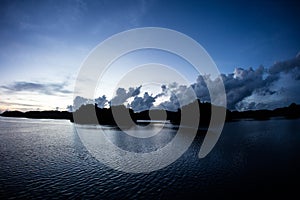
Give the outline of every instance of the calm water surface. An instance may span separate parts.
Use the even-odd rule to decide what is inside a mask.
[[[87,150],[81,142],[72,123],[64,120],[40,120],[32,119],[0,118],[0,199],[43,199],[48,198],[60,199],[64,198],[73,199],[91,198],[106,199],[169,199],[180,198],[211,199],[215,197],[253,197],[285,195],[285,197],[298,192],[294,189],[300,173],[300,120],[275,119],[267,121],[243,121],[227,123],[217,144],[210,154],[202,159],[198,159],[198,154],[204,134],[200,132],[187,152],[175,162],[167,167],[157,171],[145,174],[132,174],[116,171],[97,161]],[[162,147],[170,141],[176,133],[176,128],[169,124],[164,130],[164,134],[160,134],[150,139],[133,139],[127,140],[125,135],[113,127],[105,126],[105,131],[113,143],[129,151],[140,152],[150,152]],[[96,129],[100,127],[86,126],[87,129]]]

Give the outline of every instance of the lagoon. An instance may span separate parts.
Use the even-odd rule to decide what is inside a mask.
[[[79,137],[74,124],[66,120],[10,118],[0,117],[0,199],[6,199],[10,198],[25,199],[65,198],[72,199],[76,198],[121,199],[152,199],[197,198],[210,199],[216,197],[268,197],[282,195],[286,197],[293,194],[297,194],[296,185],[293,181],[297,181],[300,174],[300,119],[275,119],[264,121],[244,120],[226,123],[220,138],[215,147],[205,158],[199,159],[198,154],[205,132],[201,129],[190,147],[178,160],[166,167],[154,172],[137,174],[127,173],[114,170],[100,162],[86,149]],[[97,126],[85,125],[80,128],[96,130],[100,128],[105,130],[107,136],[114,144],[128,151],[137,152],[147,152],[154,151],[162,147],[172,140],[178,127],[168,123],[163,129],[163,133],[150,138],[128,139],[124,133],[113,126]],[[148,127],[147,131],[155,130],[158,126]]]

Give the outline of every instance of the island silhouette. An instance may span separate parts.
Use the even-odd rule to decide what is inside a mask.
[[[127,108],[123,105],[116,106],[112,106],[108,108],[99,108],[97,104],[90,104],[82,105],[80,108],[73,112],[63,111],[30,111],[26,112],[16,111],[4,111],[0,116],[5,117],[33,118],[36,119],[65,119],[80,124],[95,124],[108,125],[129,126],[140,121],[149,122],[153,120],[163,121],[167,120],[174,124],[181,124],[181,115],[183,112],[188,113],[193,113],[197,103],[199,107],[200,117],[198,125],[199,127],[208,126],[210,122],[212,106],[215,109],[220,109],[226,112],[226,118],[225,122],[237,121],[242,119],[265,120],[275,117],[281,117],[289,119],[294,118],[300,118],[300,105],[293,103],[287,107],[277,108],[273,110],[259,110],[237,111],[231,111],[223,107],[213,105],[210,103],[203,103],[198,100],[182,107],[176,111],[171,111],[160,109],[147,110],[139,112],[135,112],[131,109]],[[95,117],[90,117],[91,115],[95,115]],[[115,120],[117,115],[118,120]],[[189,125],[188,123],[183,125]]]

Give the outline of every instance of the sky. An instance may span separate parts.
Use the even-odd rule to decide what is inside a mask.
[[[295,1],[253,1],[249,2],[233,1],[193,1],[135,0],[125,1],[101,0],[97,1],[67,0],[61,1],[55,0],[29,1],[0,0],[0,112],[7,110],[65,110],[73,101],[74,84],[81,65],[90,53],[98,44],[114,34],[134,28],[149,27],[162,27],[172,29],[184,33],[202,45],[212,58],[222,75],[227,95],[228,107],[233,110],[262,109],[271,109],[276,107],[285,106],[293,102],[300,103],[300,98],[297,92],[299,87],[300,17],[300,4]],[[193,72],[192,66],[176,57],[165,52],[149,51],[144,51],[139,53],[133,53],[126,58],[121,58],[111,71],[110,75],[99,82],[99,90],[95,93],[100,97],[106,94],[106,98],[97,99],[103,103],[121,95],[128,97],[124,102],[131,106],[135,106],[137,110],[159,105],[171,109],[177,109],[171,94],[183,94],[189,89],[197,90],[197,95],[200,99],[207,100],[207,94],[203,88],[203,79]],[[180,89],[181,83],[175,83],[167,82],[163,85],[149,86],[143,86],[124,84],[117,94],[116,83],[130,67],[150,62],[158,62],[171,66],[185,76],[189,83]],[[139,92],[130,93],[129,87],[135,88]]]

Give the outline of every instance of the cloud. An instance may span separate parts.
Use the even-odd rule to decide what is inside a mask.
[[[136,88],[129,87],[128,92],[123,88],[118,88],[116,92],[116,95],[111,99],[110,104],[110,105],[115,106],[124,104],[130,97],[134,97],[140,94],[140,90],[142,86],[140,86]]]
[[[298,74],[299,73],[300,63],[300,53],[294,58],[289,60],[278,62],[277,62],[272,66],[270,67],[268,71],[270,75],[273,75],[281,73],[288,73],[293,71],[298,70]]]
[[[163,95],[165,96],[169,96],[170,97],[168,101],[163,101],[165,102],[160,103],[158,107],[172,111],[176,111],[177,110],[181,107],[190,103],[194,100],[195,100],[196,96],[193,86],[194,85],[188,86],[182,85],[178,85],[178,83],[174,82],[168,85],[169,86],[163,85],[161,86],[162,90],[162,93],[157,95],[157,97],[159,97]]]
[[[42,94],[50,95],[59,94],[68,94],[72,93],[72,91],[65,89],[66,83],[58,84],[60,83],[45,83],[25,82],[14,82],[14,83],[7,86],[0,86],[0,88],[2,88],[8,91],[9,92],[20,92],[24,91],[29,92],[34,92]]]
[[[298,54],[295,58],[284,61],[278,62],[271,66],[267,70],[266,77],[264,81],[265,84],[261,87],[254,90],[252,94],[241,101],[235,107],[239,110],[258,109],[273,109],[279,107],[283,107],[288,105],[294,102],[299,103],[300,101],[299,89],[300,81],[300,55]],[[253,102],[255,106],[247,106],[249,102]]]
[[[268,68],[265,68],[261,66],[255,70],[251,68],[247,70],[240,68],[236,69],[233,74],[226,75],[222,75],[227,94],[228,108],[231,109],[243,110],[260,109],[272,109],[279,107],[286,106],[293,102],[299,102],[300,98],[298,94],[300,74],[300,55],[298,54],[295,58],[284,61],[277,62]]]
[[[80,96],[76,96],[73,101],[73,105],[68,105],[66,109],[71,112],[76,110],[80,108],[82,105],[91,104],[98,104],[96,105],[100,108],[104,108],[108,102],[108,101],[105,95],[101,96],[103,97],[99,97],[93,100],[91,99],[85,98]]]
[[[144,97],[140,97],[136,96],[132,102],[131,102],[129,106],[135,111],[138,112],[146,110],[150,110],[151,107],[153,107],[153,104],[158,96],[153,97],[146,92],[145,92],[143,96]]]
[[[166,109],[175,111],[179,108],[192,102],[196,98],[203,102],[211,102],[210,95],[207,85],[208,83],[212,89],[213,88],[216,97],[218,96],[219,89],[214,87],[219,85],[219,81],[223,81],[227,93],[227,98],[228,108],[232,110],[236,109],[235,105],[246,97],[251,95],[256,88],[261,88],[265,84],[263,79],[264,69],[263,67],[259,67],[258,69],[254,70],[251,68],[247,70],[240,68],[235,69],[234,73],[229,74],[227,75],[223,74],[219,77],[213,80],[210,75],[198,76],[196,82],[188,86],[180,85],[173,83],[167,86],[164,86],[163,90],[167,93],[169,93],[170,99],[167,101],[161,103],[160,106]],[[220,99],[215,99],[215,102],[219,102],[221,106],[223,101],[220,96]]]
[[[169,101],[165,101],[161,103],[160,103],[158,107],[161,108],[165,109],[166,110],[172,111],[176,111],[180,108],[180,104],[178,100],[178,99],[174,93],[172,93],[169,99]]]
[[[66,108],[68,112],[73,112],[74,110],[73,111],[73,106],[72,105],[68,105]]]
[[[192,99],[192,92],[188,92],[192,89],[195,93],[198,99],[199,99],[203,102],[210,101],[210,98],[206,83],[210,84],[212,86],[217,85],[216,82],[222,79],[225,87],[227,98],[227,108],[231,110],[271,109],[288,105],[293,102],[299,102],[300,100],[298,93],[300,82],[300,53],[294,58],[286,61],[278,62],[268,68],[260,66],[256,69],[251,68],[247,69],[240,68],[236,68],[233,73],[227,74],[228,75],[222,74],[213,81],[209,75],[199,76],[195,82],[189,86],[180,86],[176,83],[169,84],[168,86],[164,85],[162,87],[163,92],[170,95],[169,100],[161,103],[159,106],[169,110],[176,110],[181,106],[187,104]]]
[[[227,99],[227,108],[231,110],[244,110],[271,109],[286,106],[293,102],[300,103],[299,89],[300,81],[300,54],[294,58],[286,61],[278,62],[268,68],[260,66],[256,69],[251,68],[247,69],[240,68],[236,68],[234,72],[226,75],[222,74],[213,81],[209,75],[198,76],[196,82],[190,85],[180,85],[175,82],[165,85],[161,85],[161,93],[154,96],[146,92],[140,97],[141,86],[134,88],[132,87],[127,90],[123,88],[118,88],[114,97],[108,102],[105,96],[100,97],[94,100],[91,100],[80,97],[76,97],[74,101],[74,105],[80,106],[89,102],[96,102],[100,107],[104,107],[108,103],[111,105],[121,105],[127,102],[128,107],[132,108],[136,112],[152,109],[157,102],[156,107],[172,111],[176,111],[181,107],[190,103],[196,99],[196,98],[203,102],[210,102],[210,95],[208,89],[207,84],[214,89],[216,94],[218,94],[218,88],[214,88],[221,79],[224,83]],[[158,100],[160,97],[169,98],[164,101]],[[128,102],[130,98],[134,99],[130,102]]]
[[[20,103],[14,102],[13,105],[15,106],[30,107],[38,107],[42,105],[31,104],[27,103]],[[7,106],[11,105],[11,102],[1,101],[0,100],[0,104],[3,106]]]
[[[90,104],[94,104],[95,102],[94,100],[88,99],[80,96],[76,96],[74,100],[73,101],[73,105],[72,109],[71,107],[68,107],[69,110],[73,110],[73,111],[78,109],[83,105]]]
[[[260,66],[258,69],[254,70],[252,68],[248,69],[236,68],[232,74],[226,75],[222,75],[222,77],[226,92],[227,96],[227,107],[232,110],[236,109],[236,104],[241,101],[245,98],[253,94],[253,92],[259,89],[260,89],[263,94],[264,91],[265,85],[269,83],[264,79],[264,67]]]
[[[195,92],[198,99],[200,99],[202,101],[208,101],[210,100],[209,93],[207,86],[205,81],[209,81],[210,80],[210,76],[206,75],[202,76],[198,76],[197,81],[196,79],[196,83],[192,84],[191,87]]]
[[[99,108],[104,108],[108,102],[108,101],[105,95],[101,96],[103,97],[99,97],[95,99],[95,102]]]

